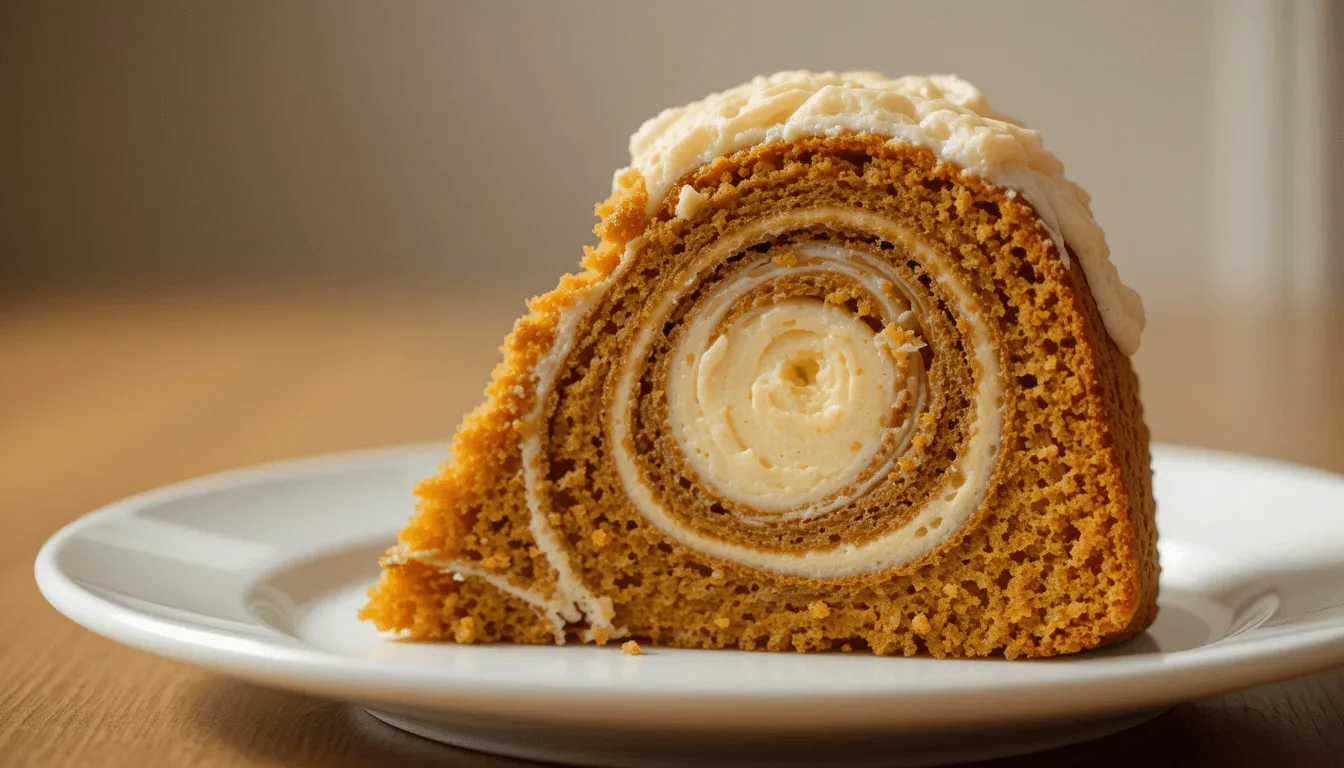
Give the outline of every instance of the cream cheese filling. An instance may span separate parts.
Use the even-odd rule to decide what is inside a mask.
[[[895,448],[885,464],[890,465],[909,438],[923,401],[923,361],[916,345],[900,345],[841,308],[817,299],[797,298],[747,311],[718,336],[714,334],[736,299],[779,275],[824,272],[846,275],[867,288],[894,325],[918,333],[909,304],[893,288],[897,276],[861,254],[827,245],[812,244],[788,249],[789,263],[771,261],[749,267],[725,286],[705,297],[673,354],[668,373],[668,409],[671,431],[692,470],[721,496],[763,512],[803,518],[831,510],[865,490],[885,472],[873,472],[868,482],[820,507],[818,503],[855,484],[885,444]],[[897,391],[908,390],[913,407],[901,409]],[[774,515],[766,514],[746,521],[762,521]]]
[[[906,449],[925,398],[923,362],[913,347],[898,347],[837,307],[790,305],[773,314],[748,312],[736,321],[739,327],[710,358],[709,373],[702,377],[705,353],[691,362],[692,379],[673,371],[668,388],[693,384],[696,396],[670,395],[670,412],[685,404],[681,425],[692,425],[699,402],[730,404],[732,387],[722,382],[749,380],[768,411],[794,411],[778,428],[786,430],[820,414],[852,436],[850,461],[832,476],[837,460],[794,439],[796,475],[752,484],[723,469],[716,489],[747,504],[765,514],[755,521],[823,514],[862,494],[894,470],[894,461]],[[965,453],[955,462],[961,482],[948,486],[900,530],[868,543],[796,555],[755,550],[691,532],[663,509],[642,477],[630,454],[629,421],[632,385],[652,335],[679,297],[695,287],[703,270],[734,252],[787,231],[839,221],[918,251],[920,260],[936,262],[937,255],[896,224],[872,214],[841,209],[814,209],[772,216],[723,239],[693,262],[675,287],[660,297],[623,362],[610,421],[613,459],[627,496],[645,518],[676,541],[705,554],[771,571],[818,578],[854,575],[895,567],[935,548],[966,521],[982,499],[1000,440],[1002,395],[994,351],[971,298],[954,282],[946,281],[961,316],[971,319],[970,345],[981,369],[974,399],[976,422]],[[543,497],[544,405],[573,346],[576,328],[609,285],[628,267],[643,238],[628,243],[626,254],[614,274],[584,290],[563,313],[551,347],[534,369],[535,399],[532,409],[520,418],[524,474],[530,526],[535,541],[556,574],[555,594],[550,597],[460,560],[446,561],[434,552],[404,554],[462,578],[478,578],[531,605],[552,626],[558,643],[563,643],[567,625],[583,620],[612,639],[628,635],[628,630],[614,625],[611,598],[596,595],[578,578],[557,533],[548,522]],[[793,248],[803,259],[796,265],[766,264],[746,271],[693,320],[694,337],[704,342],[735,297],[785,272],[814,269],[845,274],[865,286],[900,327],[918,331],[915,311],[890,286],[897,278],[865,255],[832,246],[814,244]],[[900,424],[873,428],[891,408],[891,395],[903,389],[915,393],[916,401]],[[875,435],[885,429],[897,443],[888,460],[863,482],[855,483],[882,443]],[[739,353],[728,348],[740,341],[759,349],[764,378],[732,362]],[[768,438],[770,418],[761,421],[765,432],[752,432],[766,458],[784,466],[789,456]],[[791,318],[815,338],[770,345]],[[677,437],[688,445],[705,437],[692,426]],[[713,478],[713,468],[696,467],[703,478]],[[797,478],[815,478],[822,490]],[[808,473],[809,461],[825,468]],[[673,366],[688,362],[680,353]],[[859,459],[851,450],[859,442]]]
[[[953,297],[957,316],[967,321],[967,344],[979,367],[972,400],[974,415],[965,451],[955,461],[946,486],[898,530],[860,545],[847,545],[800,554],[763,551],[711,537],[690,529],[666,510],[644,478],[633,457],[630,423],[635,385],[655,328],[660,328],[677,300],[696,286],[704,270],[739,250],[783,232],[839,220],[907,247],[925,264],[939,264],[939,256],[898,224],[872,214],[840,209],[818,209],[777,214],[721,240],[696,258],[673,288],[660,296],[626,356],[618,379],[609,420],[614,463],[628,497],[649,522],[686,547],[722,559],[765,570],[813,578],[831,578],[869,573],[898,566],[932,550],[961,527],[980,504],[989,481],[1002,432],[1002,395],[997,358],[976,300],[952,278],[936,277]],[[688,392],[688,374],[674,374],[673,379],[681,379],[670,406],[680,411],[678,428],[688,444],[704,444],[714,425],[704,420],[704,406],[699,399],[700,379],[697,371],[694,398]],[[805,505],[816,496],[798,484],[764,486],[772,509]],[[757,487],[747,478],[724,483],[733,493]],[[831,269],[845,270],[843,262],[832,261]],[[718,475],[727,475],[727,464],[720,462]],[[885,470],[873,473],[874,482],[889,473]],[[708,480],[714,484],[715,469],[710,465]],[[742,280],[768,279],[749,273]],[[684,353],[679,353],[677,363],[686,364]],[[791,488],[799,493],[790,499],[787,494]],[[825,252],[840,250],[816,245]]]
[[[896,365],[880,347],[873,329],[841,308],[815,299],[790,299],[771,306],[756,308],[734,321],[700,356],[678,350],[668,385],[671,427],[691,467],[721,495],[759,510],[781,510],[816,502],[853,483],[876,455],[895,397]],[[699,316],[681,349],[694,348],[708,329],[707,317]]]

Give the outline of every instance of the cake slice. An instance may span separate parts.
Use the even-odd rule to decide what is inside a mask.
[[[613,195],[597,207],[599,241],[554,291],[534,299],[507,338],[484,403],[465,418],[437,475],[419,485],[417,512],[382,562],[384,569],[361,616],[395,637],[458,642],[572,643],[634,638],[658,646],[1036,658],[1094,648],[1138,634],[1155,618],[1158,568],[1148,441],[1130,361],[1145,322],[1139,297],[1121,283],[1087,199],[1032,131],[993,110],[970,84],[956,78],[785,72],[659,114],[631,139],[632,166],[616,172]]]

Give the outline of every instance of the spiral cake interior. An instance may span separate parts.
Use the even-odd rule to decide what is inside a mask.
[[[880,337],[865,323],[822,301],[789,298],[772,306],[755,308],[737,319],[702,352],[689,351],[696,345],[685,343],[674,357],[668,392],[671,425],[680,447],[692,469],[721,495],[767,513],[813,503],[853,483],[880,446],[884,429],[892,419],[897,364],[876,340]],[[899,353],[908,367],[907,353]]]
[[[1049,655],[1093,647],[1140,632],[1155,615],[1156,566],[1146,437],[1129,360],[1111,343],[1077,261],[1067,263],[1029,205],[921,149],[871,136],[846,134],[761,144],[706,164],[680,180],[662,202],[648,201],[636,177],[601,208],[603,245],[589,252],[584,271],[537,301],[510,337],[486,407],[469,419],[455,440],[454,460],[420,489],[420,512],[389,557],[365,617],[411,637],[546,642],[631,636],[679,646],[813,650],[866,648],[878,653]]]

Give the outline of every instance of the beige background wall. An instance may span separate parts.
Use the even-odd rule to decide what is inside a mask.
[[[186,3],[149,0],[135,3],[7,2],[0,11],[0,281],[233,278],[518,281],[520,293],[545,289],[590,240],[591,205],[606,194],[630,132],[657,110],[780,68],[878,69],[889,73],[954,72],[976,81],[996,105],[1040,129],[1075,179],[1090,189],[1123,275],[1154,300],[1206,295],[1219,264],[1212,242],[1219,164],[1238,161],[1212,135],[1229,91],[1215,104],[1217,33],[1244,3],[1194,2],[681,2],[677,3],[291,2]],[[1265,146],[1241,150],[1273,165]]]

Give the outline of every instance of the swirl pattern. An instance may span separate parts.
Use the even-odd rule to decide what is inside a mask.
[[[1077,262],[1067,263],[1029,204],[917,149],[861,134],[753,146],[697,169],[657,206],[643,199],[638,176],[627,177],[601,213],[603,242],[554,293],[537,299],[509,339],[487,403],[454,438],[454,461],[420,489],[421,511],[384,562],[387,569],[365,614],[381,626],[418,637],[535,642],[596,641],[631,635],[680,646],[815,650],[867,648],[879,653],[1050,655],[1102,644],[1140,632],[1155,614],[1156,574],[1146,442],[1129,361],[1108,338]]]
[[[610,412],[611,442],[623,489],[646,519],[679,542],[700,552],[771,571],[810,577],[846,576],[894,567],[935,547],[963,523],[982,497],[999,435],[997,374],[983,323],[969,312],[966,294],[948,282],[948,300],[967,320],[972,339],[956,338],[963,349],[980,349],[973,397],[953,416],[942,397],[931,412],[924,353],[933,361],[953,354],[947,328],[925,340],[921,327],[934,324],[926,308],[945,301],[896,265],[919,264],[926,276],[938,267],[930,251],[889,220],[822,208],[802,214],[772,216],[717,244],[670,281],[684,289],[662,292],[623,362]],[[937,460],[927,448],[938,442],[938,416],[963,421],[967,435],[957,461]],[[701,301],[682,300],[704,288],[698,279],[715,264],[729,264]],[[666,399],[638,413],[633,406],[643,380]],[[922,474],[926,499],[898,492]],[[846,237],[846,231],[881,237],[875,248]],[[653,366],[645,365],[656,335],[665,336]],[[819,221],[827,222],[825,244],[812,240]],[[738,371],[715,372],[729,352]],[[848,532],[840,542],[828,535],[837,530]]]

